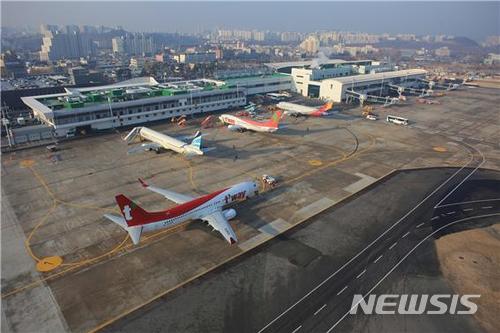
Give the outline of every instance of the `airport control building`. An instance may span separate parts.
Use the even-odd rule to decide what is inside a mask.
[[[204,79],[159,84],[154,78],[138,78],[107,86],[87,88],[66,88],[64,93],[36,96],[22,97],[22,101],[31,108],[36,118],[53,128],[55,136],[64,136],[71,135],[76,132],[101,130],[172,118],[184,115],[202,114],[244,106],[247,102],[247,95],[281,91],[291,89],[291,77],[283,74],[268,75],[233,78],[225,81],[218,80]]]
[[[324,99],[339,103],[347,100],[349,96],[355,96],[373,94],[388,95],[389,85],[415,89],[423,84],[421,80],[425,78],[427,71],[420,69],[399,70],[396,66],[389,64],[371,60],[363,60],[349,61],[338,59],[331,59],[319,63],[315,60],[305,61],[273,63],[265,64],[278,73],[289,75],[292,79],[292,91],[307,97]]]

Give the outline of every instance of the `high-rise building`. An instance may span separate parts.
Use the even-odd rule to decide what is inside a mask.
[[[252,39],[256,41],[264,41],[265,39],[265,33],[262,31],[252,31]]]
[[[281,41],[286,42],[297,42],[299,41],[301,37],[299,33],[295,32],[282,32],[280,36]]]
[[[142,33],[137,33],[133,34],[129,34],[125,37],[124,42],[124,46],[125,52],[132,55],[153,54],[157,49],[152,37],[146,35]]]
[[[112,39],[112,50],[114,53],[118,53],[121,54],[125,52],[125,45],[124,38],[122,37],[116,37]]]
[[[91,55],[93,52],[92,41],[89,35],[85,34],[80,34],[80,29],[76,26],[68,26],[63,29],[59,30],[54,26],[42,25],[41,30],[43,34],[40,56],[40,60],[45,61],[54,61],[62,59],[74,59]]]

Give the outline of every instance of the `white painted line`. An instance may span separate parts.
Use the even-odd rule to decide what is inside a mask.
[[[399,242],[396,242],[392,244],[389,248],[390,250],[394,248],[397,244]]]
[[[376,238],[340,267],[302,297],[283,311],[257,332],[261,333],[282,317],[292,309],[308,297],[341,271],[348,265],[362,254],[380,239],[412,213],[418,209],[423,204],[449,182],[461,171],[474,161],[474,157],[472,153],[469,161],[456,171],[442,183],[418,203],[403,216],[384,231]],[[477,149],[466,144],[466,145],[477,151]],[[478,169],[476,168],[470,173],[472,174]],[[483,154],[483,161],[480,165],[485,161]]]
[[[436,216],[432,218],[430,219],[433,220],[439,219],[439,216]]]
[[[297,332],[301,329],[302,325],[299,326],[295,329],[291,332],[293,333],[296,333]]]
[[[373,263],[377,263],[383,256],[384,255],[379,255],[381,256],[377,257]]]
[[[337,293],[337,297],[339,295],[348,288],[347,284],[344,288]]]
[[[365,268],[363,271],[356,276],[356,279],[360,278],[363,274],[364,276],[364,274],[366,271],[366,270]]]
[[[317,310],[313,315],[315,316],[327,306],[327,304],[325,304]]]
[[[454,211],[446,213],[447,215],[451,215],[456,213],[456,211]]]
[[[353,306],[337,321],[333,325],[330,329],[325,332],[330,333],[339,323],[349,315],[350,311],[357,307],[360,302],[365,298],[381,283],[410,255],[423,243],[429,238],[443,229],[447,227],[464,221],[481,218],[495,216],[499,216],[500,213],[491,213],[493,214],[488,214],[477,216],[465,218],[448,223],[429,234],[416,245],[401,259],[371,288],[363,297],[363,298],[359,300],[357,304],[353,304]]]
[[[425,224],[426,223],[420,223],[420,224],[415,227],[418,228]]]
[[[407,232],[400,238],[404,238],[407,237],[410,233],[411,232]]]
[[[476,170],[480,168],[486,161],[486,160],[482,152],[475,148],[463,142],[462,143],[472,148],[481,155],[482,159],[481,163],[470,172],[461,182],[457,185],[441,200],[439,202],[434,208],[438,208],[442,202],[443,202],[453,193],[469,178],[474,174]],[[471,160],[467,165],[471,162],[473,161],[474,157],[472,154],[471,159]],[[463,166],[460,170],[464,168]]]
[[[471,211],[474,209],[472,208],[467,208],[463,209],[463,211]]]
[[[490,206],[485,206],[480,208],[484,209],[491,209],[494,207]]]
[[[483,202],[500,201],[500,198],[495,198],[497,199],[485,199],[483,200],[467,201],[455,203],[453,203],[442,205],[439,207],[444,207],[451,206],[467,204],[478,203]]]

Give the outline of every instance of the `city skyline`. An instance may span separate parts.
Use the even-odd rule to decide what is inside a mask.
[[[480,41],[491,35],[498,35],[499,2],[441,2],[437,3],[423,2],[388,3],[370,2],[359,3],[325,2],[304,3],[300,2],[273,2],[269,3],[255,2],[148,2],[144,3],[130,2],[2,2],[2,25],[6,27],[38,27],[42,24],[123,26],[125,30],[148,32],[170,32],[193,33],[220,28],[225,29],[260,30],[310,32],[322,30],[363,32],[378,34],[384,33],[397,34],[437,35],[442,34],[468,37]],[[364,10],[355,10],[362,5]],[[322,10],[312,10],[310,6],[317,8]],[[303,15],[309,11],[311,15]],[[136,13],[142,13],[141,18]]]

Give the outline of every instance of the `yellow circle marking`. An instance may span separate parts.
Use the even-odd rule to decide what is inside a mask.
[[[32,167],[35,163],[35,161],[30,159],[25,159],[27,160],[22,160],[20,163],[20,165],[21,167],[26,168]]]
[[[433,150],[437,152],[445,152],[448,150],[444,147],[440,146],[435,146],[437,147],[433,147]]]
[[[52,270],[56,268],[61,265],[63,261],[61,257],[57,256],[50,256],[52,257],[47,257],[43,258],[37,262],[36,267],[38,271],[43,272],[47,272]]]
[[[320,160],[314,159],[313,160],[309,160],[308,163],[312,166],[320,166],[324,163]]]

